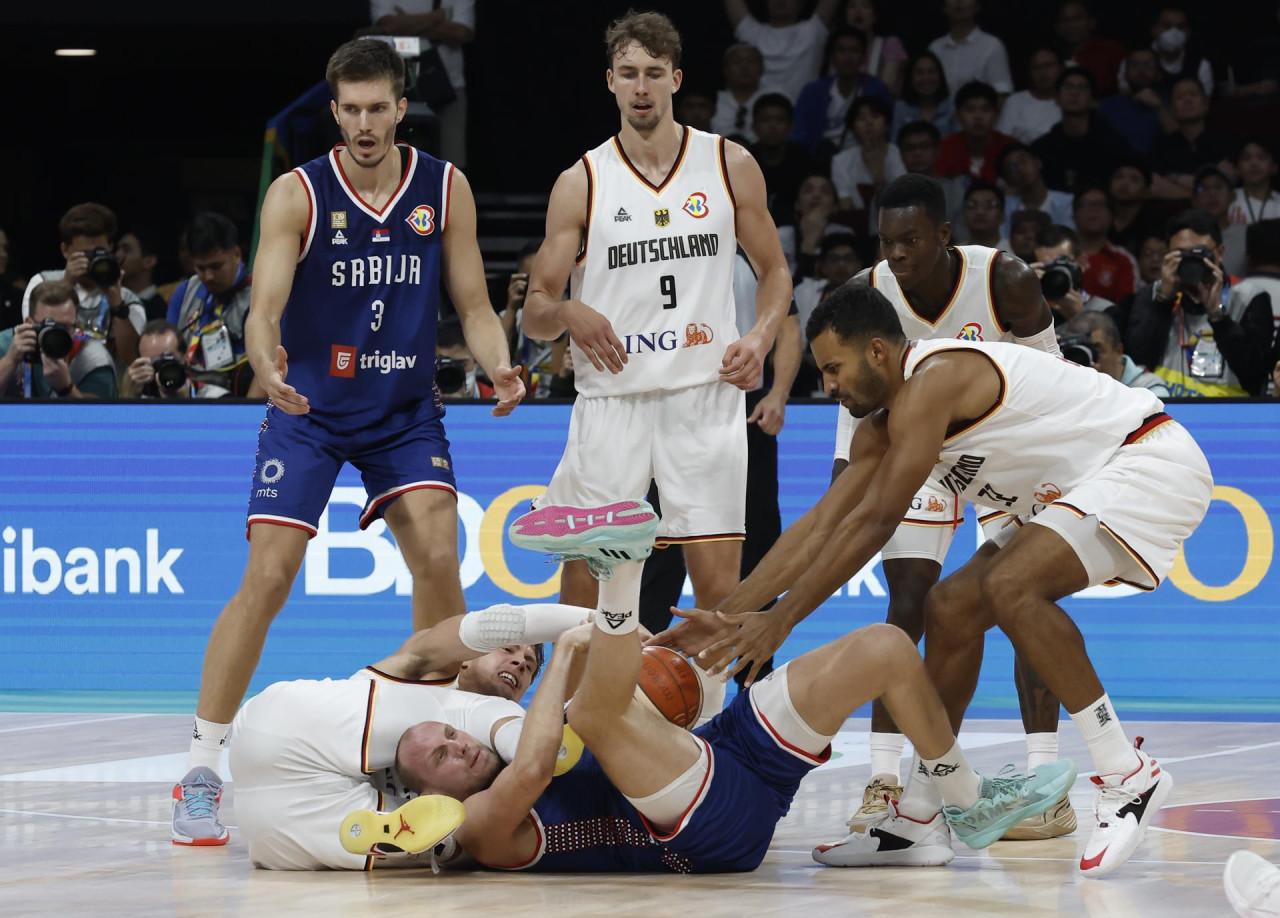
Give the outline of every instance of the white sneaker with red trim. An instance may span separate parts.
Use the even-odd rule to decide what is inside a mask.
[[[1248,850],[1241,850],[1232,854],[1227,861],[1224,873],[1224,886],[1227,897],[1234,911],[1242,918],[1277,918],[1280,914],[1280,868]]]
[[[886,812],[864,832],[854,832],[838,843],[817,846],[811,854],[815,862],[838,867],[905,866],[943,866],[954,858],[950,828],[940,811],[927,821],[919,821],[899,813],[896,803],[890,798],[886,798]]]
[[[1137,737],[1134,748],[1139,762],[1137,769],[1127,775],[1118,774],[1095,776],[1090,779],[1098,788],[1094,809],[1097,826],[1086,845],[1080,861],[1080,870],[1085,876],[1097,877],[1109,874],[1124,864],[1140,844],[1147,828],[1155,814],[1166,801],[1173,788],[1173,779],[1153,758],[1141,751],[1143,737]]]

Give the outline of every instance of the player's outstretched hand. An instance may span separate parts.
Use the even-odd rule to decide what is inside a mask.
[[[723,672],[722,681],[727,681],[750,664],[744,687],[749,687],[754,681],[764,663],[770,659],[786,639],[790,629],[781,616],[765,611],[734,614],[715,613],[728,626],[739,626],[736,631],[697,655],[706,667],[708,675],[716,675]]]
[[[683,610],[671,607],[672,614],[683,620],[644,641],[647,646],[664,646],[689,655],[695,655],[733,632],[736,628],[726,625],[715,612],[697,609]]]
[[[760,337],[750,333],[727,346],[719,373],[720,380],[743,390],[749,390],[755,387],[762,377],[764,359],[770,349],[765,347]]]
[[[584,303],[572,301],[564,304],[565,308],[562,314],[572,340],[585,353],[597,370],[610,372],[614,374],[620,373],[627,362],[625,347],[616,335],[609,320],[600,313]]]
[[[499,366],[495,369],[493,383],[498,403],[491,412],[492,416],[501,417],[511,414],[526,394],[526,390],[521,377],[522,366],[511,367]]]
[[[308,399],[297,392],[295,388],[284,383],[288,370],[286,349],[282,346],[277,346],[275,363],[271,370],[260,382],[270,401],[286,413],[297,415],[306,414],[310,411]]]

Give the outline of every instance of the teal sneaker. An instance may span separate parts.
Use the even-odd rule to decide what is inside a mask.
[[[1014,774],[1010,764],[995,778],[983,777],[978,801],[968,809],[950,806],[943,807],[943,814],[958,839],[972,849],[982,849],[996,841],[1010,828],[1023,820],[1041,813],[1055,806],[1071,787],[1076,777],[1076,766],[1071,760],[1062,759],[1037,767],[1031,774]]]
[[[642,500],[627,500],[601,507],[585,508],[552,505],[531,511],[516,519],[508,529],[508,537],[515,546],[552,554],[559,561],[583,560],[587,562],[593,576],[600,581],[611,579],[613,564],[645,560],[651,554],[659,520],[651,505]]]

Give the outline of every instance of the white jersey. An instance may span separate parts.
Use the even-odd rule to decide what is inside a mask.
[[[1121,446],[1140,435],[1146,421],[1163,412],[1163,403],[1147,389],[1128,388],[1108,375],[1028,347],[1006,343],[934,340],[912,342],[903,358],[904,378],[909,379],[927,356],[946,350],[975,350],[990,359],[1003,379],[999,399],[990,411],[946,438],[930,479],[960,498],[1015,514],[1032,513],[1037,504],[1052,503],[1095,475],[1116,453]]]
[[[577,391],[583,396],[613,396],[683,388],[717,381],[722,358],[729,344],[738,338],[732,284],[736,243],[734,198],[728,177],[723,138],[687,127],[673,168],[661,185],[654,185],[631,164],[617,136],[582,156],[588,174],[588,213],[583,246],[571,275],[570,295],[598,311],[610,321],[630,360],[619,374],[597,371],[575,341],[571,342]]]

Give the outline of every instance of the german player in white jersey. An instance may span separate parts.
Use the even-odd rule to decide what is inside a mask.
[[[910,173],[889,183],[879,196],[879,241],[883,259],[851,280],[850,284],[873,287],[882,292],[895,309],[908,338],[1012,342],[1059,354],[1051,313],[1034,272],[1017,257],[986,246],[952,246],[942,190],[928,178]],[[925,627],[926,596],[937,581],[955,532],[964,517],[966,503],[944,488],[927,482],[913,499],[905,517],[880,554],[889,594],[887,619],[919,643]],[[880,702],[872,707],[871,776],[863,795],[863,803],[847,823],[852,831],[861,831],[885,812],[886,798],[900,799],[899,765],[905,740]],[[1014,670],[1028,747],[1028,768],[1057,758],[1058,701],[1019,656]],[[1035,839],[1067,834],[1075,829],[1077,820],[1066,796],[1059,805],[1010,831],[1008,839]],[[851,413],[840,408],[832,479],[848,464],[849,448],[856,422]],[[990,539],[1010,520],[1003,508],[980,505],[974,506],[984,535]],[[981,548],[973,564],[981,564],[994,548]]]
[[[925,664],[957,730],[976,687],[986,630],[997,624],[1065,706],[1085,738],[1096,768],[1095,828],[1079,860],[1082,874],[1097,876],[1112,872],[1131,856],[1172,786],[1172,778],[1143,749],[1129,742],[1086,652],[1083,636],[1056,601],[1091,586],[1118,582],[1153,591],[1171,568],[1182,544],[1204,518],[1214,488],[1209,466],[1191,435],[1169,417],[1155,396],[1054,356],[1006,343],[906,339],[892,304],[875,288],[847,284],[814,311],[806,331],[827,388],[856,417],[865,418],[853,437],[849,465],[818,504],[784,533],[767,558],[714,612],[690,611],[680,627],[655,639],[704,656],[714,672],[769,658],[796,624],[863,566],[891,537],[922,483],[930,479],[961,499],[995,502],[1026,523],[1002,529],[999,549],[969,576],[947,578],[944,603],[930,604]],[[914,768],[902,800],[869,830],[814,852],[816,860],[839,867],[948,861],[950,839],[934,833],[941,817],[930,771]],[[774,608],[759,613],[763,602],[787,590]]]
[[[578,391],[564,455],[547,491],[535,505],[603,506],[618,500],[642,497],[655,479],[665,508],[657,543],[683,545],[696,597],[710,605],[722,599],[738,581],[744,522],[746,459],[744,392],[755,384],[790,302],[791,280],[767,205],[761,171],[744,147],[674,122],[671,101],[681,82],[679,34],[665,15],[635,12],[612,24],[605,35],[609,64],[605,78],[622,114],[620,133],[586,154],[558,178],[550,197],[545,241],[532,268],[523,328],[530,337],[552,339],[569,330]],[[759,276],[756,325],[739,339],[732,290],[733,260],[740,244]],[[560,600],[566,604],[595,607],[596,584],[581,561],[565,564]]]

